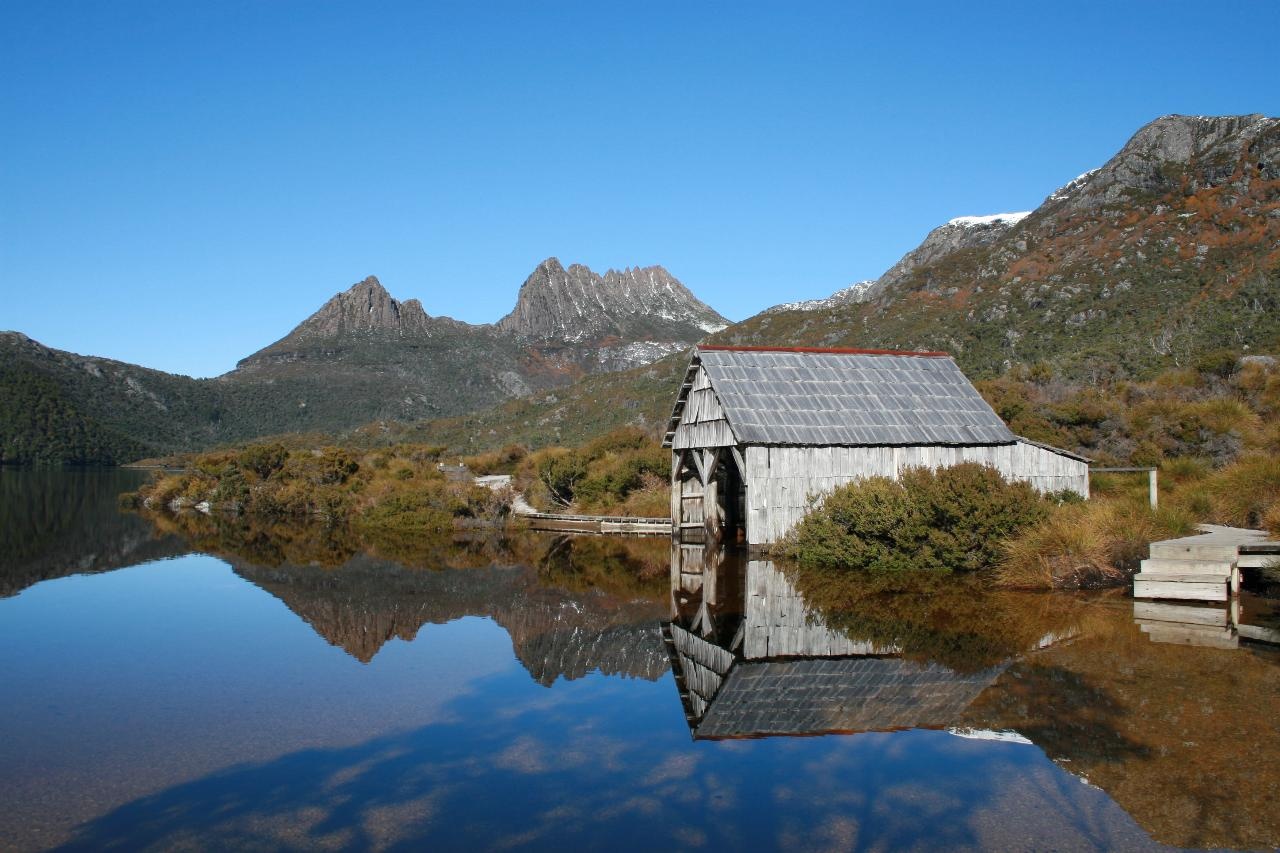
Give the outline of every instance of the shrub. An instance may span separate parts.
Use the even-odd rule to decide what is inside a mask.
[[[367,508],[357,516],[357,525],[363,529],[408,534],[436,533],[452,529],[452,522],[454,513],[466,505],[456,500],[444,483],[433,483],[431,488],[425,488],[419,492],[395,495]]]
[[[877,477],[843,486],[815,506],[781,547],[782,553],[809,567],[839,567],[876,573],[924,570],[939,572],[976,572],[992,568],[1001,554],[1000,541],[1046,516],[1051,504],[1027,483],[1006,481],[995,469],[975,463],[967,463],[934,471],[922,468],[904,470],[899,481]]]
[[[289,455],[288,451],[281,443],[251,446],[246,448],[237,455],[240,466],[255,473],[259,478],[266,479],[282,468]]]
[[[504,474],[511,474],[528,455],[528,451],[523,445],[515,444],[510,444],[497,451],[464,457],[462,461],[470,471],[479,475]]]
[[[587,475],[587,461],[577,452],[561,448],[551,448],[535,454],[529,460],[534,480],[540,491],[552,503],[561,507],[568,507],[575,500],[578,483]]]

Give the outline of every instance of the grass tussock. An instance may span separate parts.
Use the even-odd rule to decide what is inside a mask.
[[[1059,507],[1042,521],[1003,541],[994,579],[998,585],[1011,588],[1036,589],[1060,588],[1077,589],[1103,587],[1126,582],[1138,568],[1151,541],[1194,533],[1193,522],[1184,511],[1172,507],[1153,511],[1145,503],[1126,497],[1101,499]]]

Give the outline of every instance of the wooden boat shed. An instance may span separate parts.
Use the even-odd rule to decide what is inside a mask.
[[[896,477],[908,467],[940,468],[971,461],[991,465],[1008,478],[1026,480],[1043,493],[1071,490],[1087,498],[1089,459],[1013,435],[946,353],[838,349],[705,346],[696,347],[674,407],[664,443],[672,451],[672,527],[681,533],[700,530],[710,539],[736,541],[739,536],[751,547],[779,542],[805,514],[811,500],[853,480],[874,476]]]

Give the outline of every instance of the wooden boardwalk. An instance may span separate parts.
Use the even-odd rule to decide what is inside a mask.
[[[1199,525],[1202,534],[1150,543],[1150,558],[1142,561],[1140,572],[1134,576],[1134,597],[1141,599],[1165,599],[1207,601],[1225,601],[1239,593],[1240,568],[1257,568],[1280,562],[1280,541],[1271,539],[1262,531],[1211,525]]]
[[[671,519],[622,516],[604,516],[560,514],[536,512],[523,512],[516,510],[515,515],[526,522],[531,529],[543,530],[608,534],[651,535],[662,535],[669,536],[671,532]]]
[[[1280,630],[1264,626],[1241,623],[1241,609],[1238,601],[1232,601],[1226,606],[1145,601],[1134,601],[1134,620],[1153,643],[1228,649],[1238,648],[1241,641],[1280,645]]]
[[[644,535],[670,535],[672,528],[670,519],[662,518],[547,513],[539,511],[527,502],[522,494],[512,492],[512,515],[525,521],[531,529],[539,530],[607,534]],[[499,492],[511,489],[512,479],[510,475],[487,475],[474,477],[472,482]]]

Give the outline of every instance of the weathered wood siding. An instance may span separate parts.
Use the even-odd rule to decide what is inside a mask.
[[[731,446],[737,443],[720,402],[716,395],[704,368],[700,368],[696,373],[672,441],[672,449],[724,447]]]
[[[747,544],[760,545],[777,542],[797,524],[808,509],[810,496],[820,497],[851,481],[874,476],[898,477],[901,471],[910,467],[940,468],[971,461],[993,466],[1008,478],[1026,480],[1042,492],[1071,490],[1088,497],[1088,464],[1024,442],[1008,445],[969,447],[786,447],[752,446],[746,448],[747,488]]]
[[[900,649],[850,637],[841,632],[830,629],[809,607],[784,574],[770,560],[750,560],[747,565],[743,639],[743,655],[748,660],[796,656],[819,657],[897,654]]]

